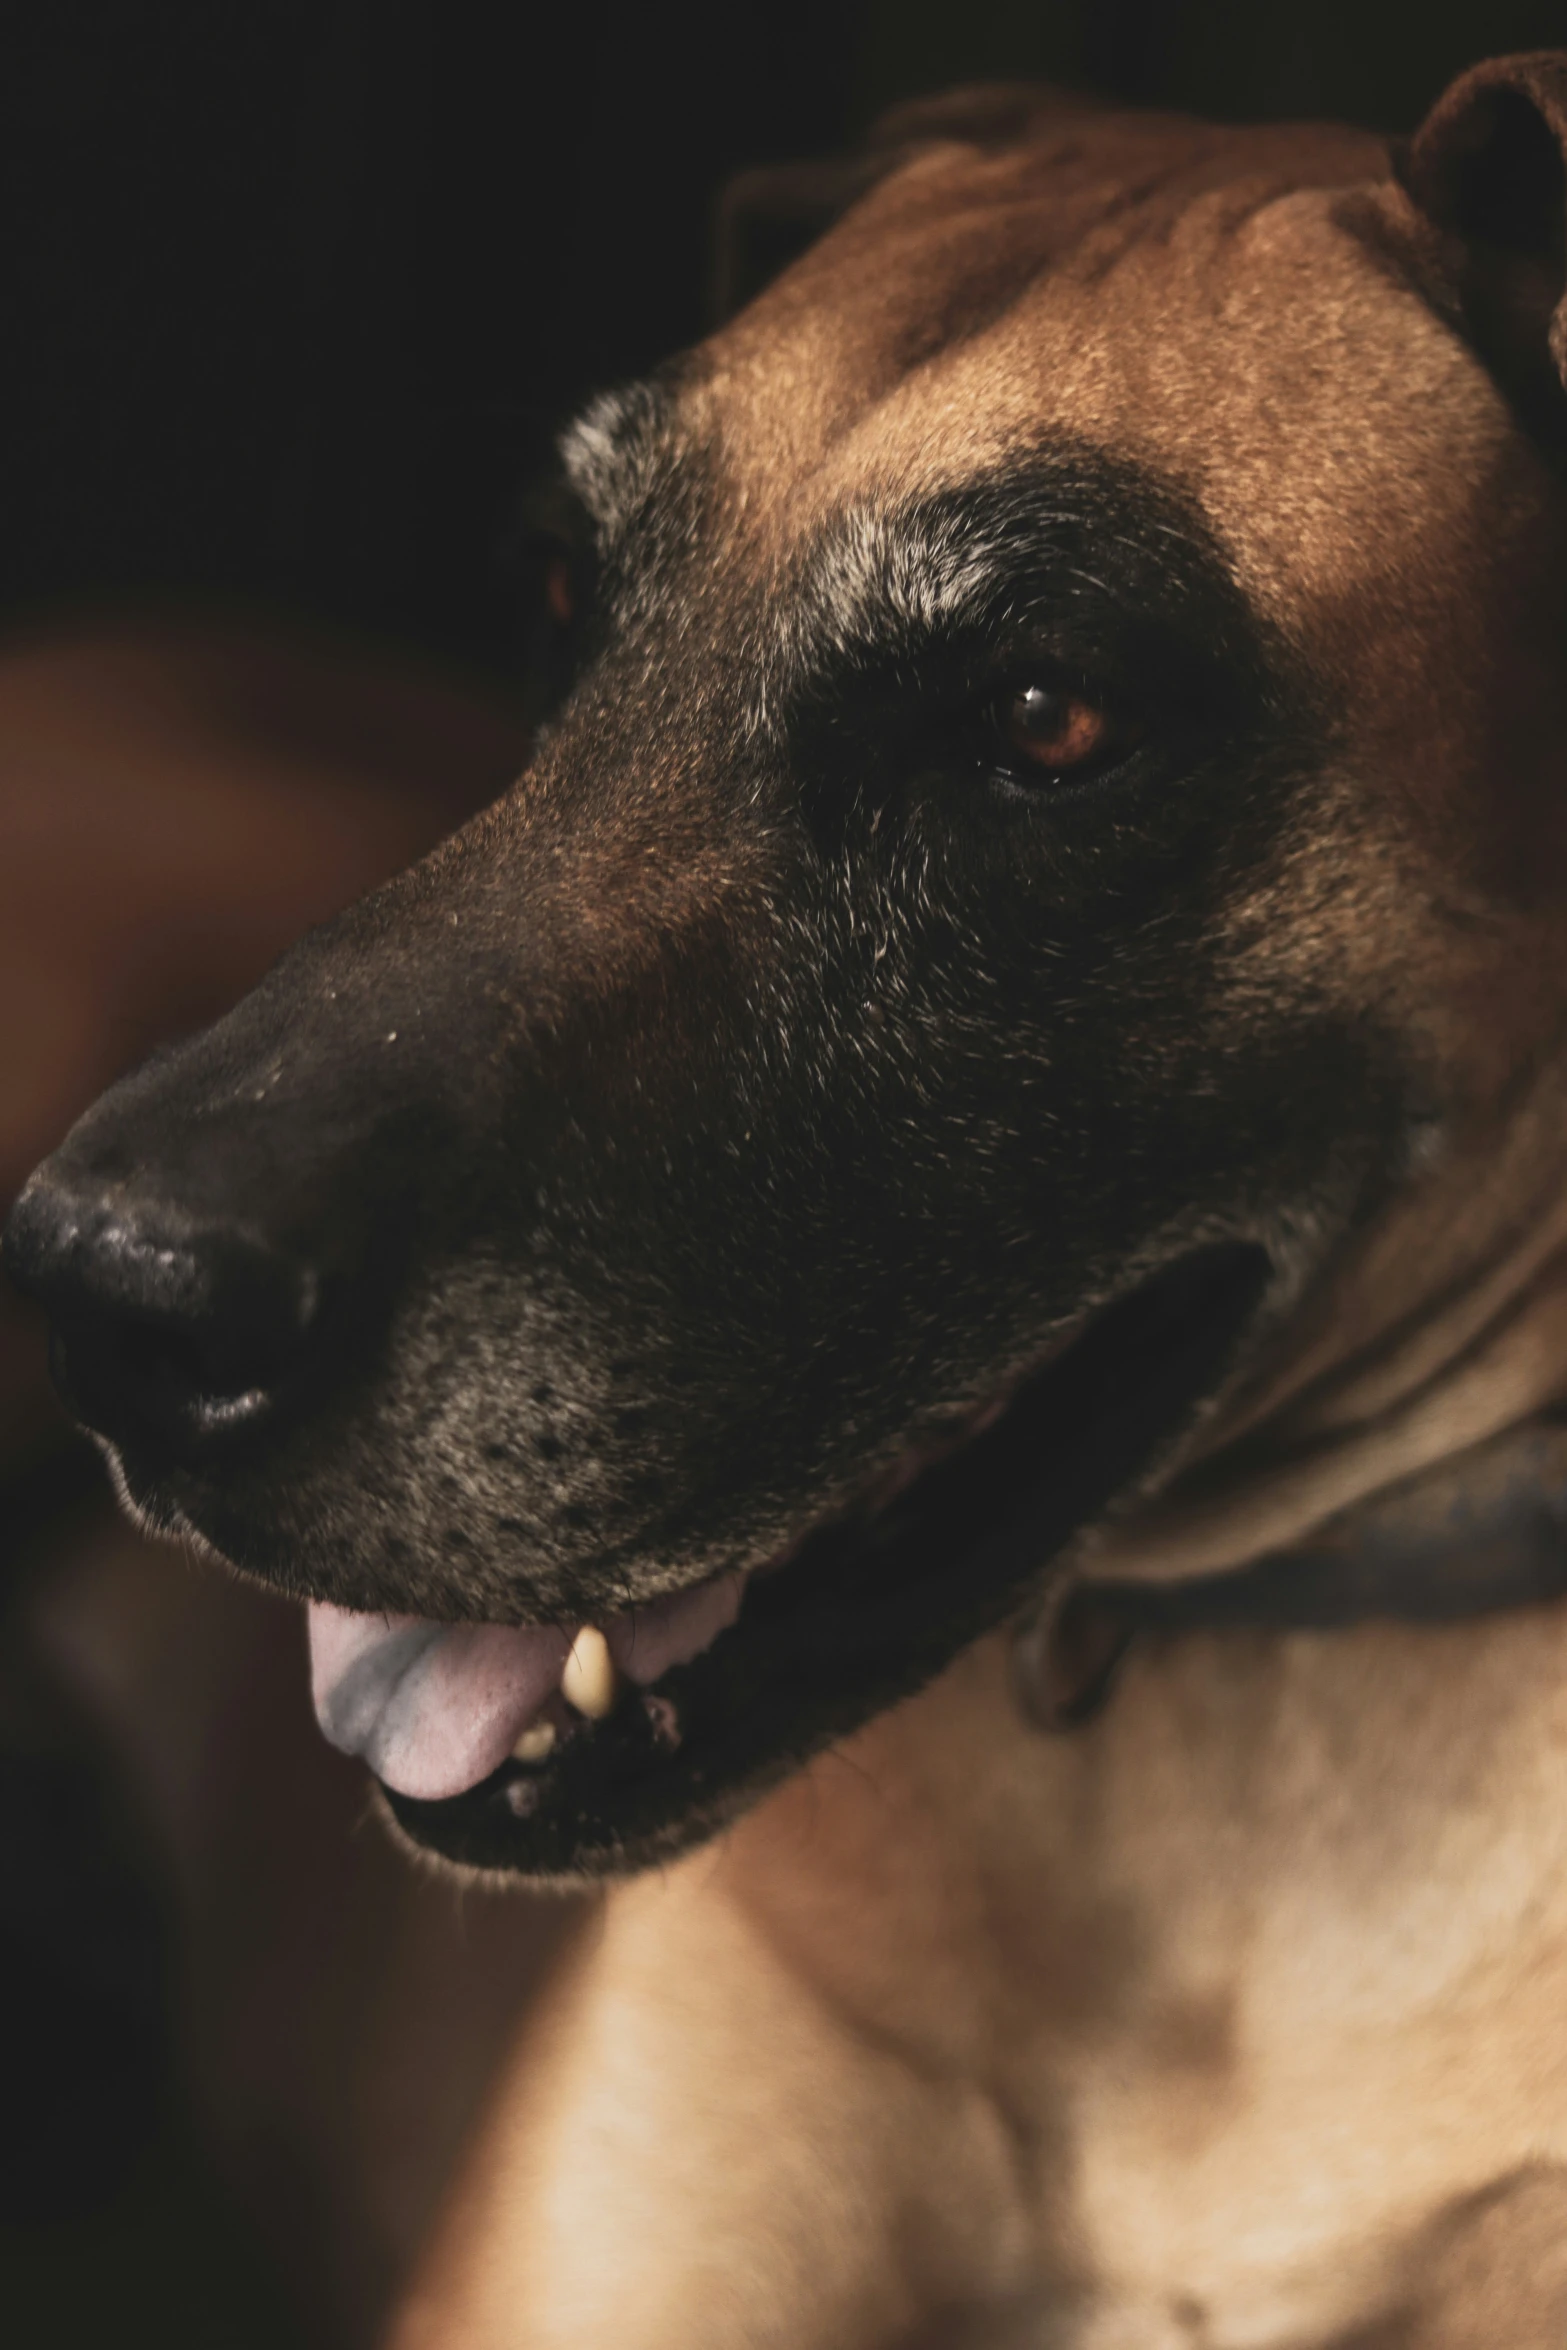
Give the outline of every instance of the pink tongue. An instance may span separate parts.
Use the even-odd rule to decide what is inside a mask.
[[[408,1617],[359,1614],[312,1601],[308,1609],[312,1694],[320,1727],[332,1745],[363,1758],[390,1788],[414,1800],[439,1801],[463,1793],[493,1773],[557,1690],[573,1636],[562,1630],[477,1624],[442,1625]],[[602,1627],[619,1671],[643,1686],[704,1650],[738,1615],[745,1577],[731,1573],[615,1616]]]

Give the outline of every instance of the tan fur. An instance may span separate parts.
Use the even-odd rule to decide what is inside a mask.
[[[932,2342],[1327,2344],[1427,2309],[1432,2245],[1551,2165],[1567,2187],[1567,1621],[1557,1609],[1445,1629],[1193,1637],[1137,1664],[1107,1717],[1071,1741],[1032,1737],[1016,1719],[1003,1640],[969,1654],[936,1688],[816,1766],[711,1855],[613,1897],[592,1959],[519,2050],[398,2343],[784,2345]],[[1555,2333],[1501,2330],[1496,2307],[1416,2341],[1547,2343]],[[1545,2288],[1527,2273],[1507,2282],[1526,2308]]]

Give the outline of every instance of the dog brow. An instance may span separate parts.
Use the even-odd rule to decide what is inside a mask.
[[[598,396],[563,433],[558,450],[569,482],[593,521],[602,550],[618,542],[648,502],[671,461],[671,429],[675,408],[673,390],[658,381],[642,380]]]
[[[1182,608],[1234,600],[1234,583],[1197,517],[1187,517],[1163,487],[1089,452],[1025,459],[998,476],[899,502],[858,501],[835,515],[798,559],[787,594],[776,598],[778,622],[754,683],[752,730],[766,732],[785,698],[832,673],[917,655],[940,638],[994,636],[1049,611],[1090,609],[1096,616],[1178,621]]]
[[[926,634],[974,620],[990,608],[1016,560],[992,528],[988,499],[980,496],[883,510],[862,505],[842,514],[812,554],[801,615],[808,613],[822,646],[851,653],[858,643],[881,643],[911,631]]]

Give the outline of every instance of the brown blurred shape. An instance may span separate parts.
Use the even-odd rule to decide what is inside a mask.
[[[119,2190],[0,2244],[0,2296],[46,2313],[50,2343],[116,2338],[175,2344],[266,2339],[366,2345],[415,2248],[501,2045],[573,1914],[567,1907],[456,1889],[411,1869],[369,1817],[364,1774],[323,1746],[310,1719],[297,1612],[136,1537],[112,1517],[46,1388],[42,1329],[9,1293],[0,1296],[0,1475],[8,1498],[0,1748],[45,1795],[66,1763],[124,1817],[169,1918],[177,2112]],[[0,653],[0,1196],[5,1202],[98,1090],[157,1043],[217,1016],[298,934],[413,859],[510,781],[527,753],[523,724],[504,698],[401,658],[241,626],[149,624],[37,635]],[[85,1851],[54,1855],[48,1892],[62,1915],[93,1915],[94,1886],[57,1883],[96,1865]],[[258,2274],[277,2287],[277,2319],[223,2309],[227,2297],[255,2296]],[[52,1455],[69,1466],[54,1503],[23,1499]]]

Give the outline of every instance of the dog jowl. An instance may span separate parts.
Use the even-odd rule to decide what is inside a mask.
[[[310,1602],[317,1705],[328,1734],[368,1758],[409,1834],[458,1859],[553,1874],[638,1864],[705,1832],[797,1759],[911,1689],[1030,1596],[1076,1532],[1147,1490],[1350,1236],[1517,1070],[1551,1008],[1530,991],[1527,925],[1485,919],[1539,883],[1539,742],[1559,738],[1560,496],[1462,313],[1464,226],[1417,207],[1371,142],[1069,117],[1027,98],[972,137],[892,151],[882,182],[731,326],[653,383],[597,404],[563,444],[591,583],[574,682],[515,791],[415,870],[300,944],[227,1020],[117,1085],[32,1180],[7,1229],[7,1261],[53,1311],[58,1375],[139,1513]],[[1489,841],[1529,845],[1475,869],[1470,805],[1487,792]],[[1482,1013],[1509,1002],[1506,1051]]]

